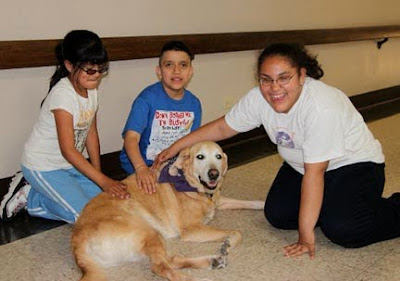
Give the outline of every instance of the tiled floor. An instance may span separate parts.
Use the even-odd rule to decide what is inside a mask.
[[[243,233],[243,244],[229,257],[230,263],[226,269],[216,271],[204,270],[188,270],[184,272],[200,277],[214,280],[295,281],[391,281],[400,280],[400,238],[394,239],[358,249],[345,249],[332,243],[317,228],[317,259],[311,262],[306,256],[294,259],[282,258],[282,246],[294,241],[297,236],[296,231],[285,231],[276,229],[266,223],[262,212],[244,211],[226,211],[222,214],[218,213],[213,224],[229,228],[233,225]],[[1,238],[5,241],[26,236],[31,236],[0,246],[0,254],[2,261],[0,267],[0,280],[16,280],[23,281],[78,280],[80,275],[71,255],[69,247],[70,225],[58,226],[46,220],[28,220],[22,216],[9,227],[0,226]],[[247,155],[247,157],[230,157],[231,165],[236,167],[229,171],[225,185],[229,187],[224,191],[226,196],[240,196],[245,199],[264,199],[269,186],[281,162],[278,155],[265,156],[268,152],[259,150],[260,145],[252,144],[252,151],[236,153],[233,155]],[[368,123],[377,138],[381,141],[386,158],[386,185],[383,196],[387,196],[394,192],[400,192],[400,114]],[[144,261],[136,265],[131,265],[109,269],[111,280],[146,280],[157,281],[161,279],[151,274],[148,263]],[[186,245],[179,249],[182,253],[193,254],[211,253],[218,246],[212,243]],[[177,250],[177,241],[173,240],[168,246],[171,251]],[[137,279],[130,279],[133,275]]]

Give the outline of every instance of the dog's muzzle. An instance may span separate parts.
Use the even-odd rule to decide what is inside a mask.
[[[199,180],[202,185],[207,189],[211,190],[215,190],[217,186],[219,177],[220,177],[220,172],[216,169],[211,169],[207,172],[208,180],[209,178],[208,182],[204,181],[199,175]]]

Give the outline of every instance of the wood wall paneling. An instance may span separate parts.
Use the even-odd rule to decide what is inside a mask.
[[[103,39],[112,61],[117,60],[127,60],[157,57],[162,46],[167,40],[181,40],[188,44],[195,54],[241,51],[262,49],[270,43],[277,42],[296,42],[308,45],[334,43],[400,37],[400,25],[394,25],[392,26],[360,27],[349,28],[329,29],[299,30],[231,33],[171,35],[159,36],[119,37],[103,38]],[[60,40],[47,40],[5,41],[0,41],[0,69],[48,66],[56,64],[54,53],[55,47]]]

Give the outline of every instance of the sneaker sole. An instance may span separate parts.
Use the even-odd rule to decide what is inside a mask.
[[[0,205],[0,210],[2,210],[2,212],[0,214],[0,218],[4,221],[10,220],[13,217],[7,218],[6,210],[6,206],[9,201],[14,195],[16,192],[18,186],[20,186],[23,176],[22,172],[18,172],[12,179],[11,183],[10,184],[14,181],[18,182],[18,184],[16,184],[13,186],[11,186],[10,187],[7,193],[3,198]]]

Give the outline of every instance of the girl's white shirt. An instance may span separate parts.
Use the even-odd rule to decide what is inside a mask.
[[[276,113],[264,98],[258,87],[254,88],[235,105],[225,117],[227,124],[233,129],[239,132],[244,132],[263,125],[271,141],[278,145],[278,151],[282,158],[297,171],[304,175],[304,163],[313,163],[329,161],[328,171],[350,164],[369,161],[377,163],[384,163],[384,158],[381,145],[374,137],[368,128],[362,117],[345,94],[336,88],[329,86],[318,80],[307,77],[300,96],[298,100],[288,113]]]
[[[74,136],[75,146],[79,152],[83,152],[85,148],[86,138],[97,111],[98,107],[98,103],[97,90],[88,90],[88,98],[81,97],[74,89],[72,84],[68,78],[63,78],[54,86],[46,98],[41,109],[38,119],[29,138],[25,144],[21,163],[30,170],[47,171],[61,169],[66,169],[73,166],[62,156],[59,145],[55,120],[52,110],[61,109],[67,111],[73,116]]]

